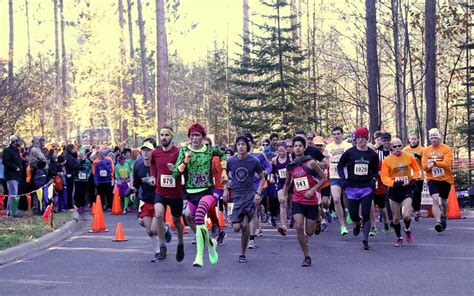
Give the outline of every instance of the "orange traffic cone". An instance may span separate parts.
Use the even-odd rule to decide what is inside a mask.
[[[210,218],[206,218],[205,223],[209,231],[210,230],[212,229],[212,222]]]
[[[168,205],[165,211],[165,222],[169,225],[171,230],[175,230],[175,226],[174,224],[172,215],[169,207]]]
[[[221,211],[219,211],[219,226],[222,227],[227,227],[224,217],[223,212]]]
[[[448,201],[447,218],[450,219],[458,219],[462,218],[455,189],[455,187],[451,185],[451,189],[449,194]]]
[[[124,231],[122,223],[117,223],[116,230],[115,240],[114,238],[113,241],[117,242],[126,241],[129,239],[126,239],[124,235]]]
[[[29,195],[28,193],[26,197],[27,199],[28,211],[30,212],[32,211],[31,206],[31,201],[32,201],[30,193]]]
[[[94,232],[92,233],[101,232],[106,232],[108,231],[105,224],[104,218],[101,201],[100,197],[99,196],[96,198],[94,214],[91,230],[88,232]]]
[[[96,211],[94,210],[96,210],[97,202],[95,202],[94,202],[91,207],[91,215],[94,215]],[[98,194],[96,197],[96,200],[97,201],[97,199],[100,199],[100,197]]]
[[[121,215],[122,213],[122,209],[120,197],[118,186],[116,186],[114,187],[113,196],[113,202],[111,212],[112,215]]]

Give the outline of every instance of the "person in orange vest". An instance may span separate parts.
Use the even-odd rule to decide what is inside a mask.
[[[383,183],[387,187],[387,191],[393,215],[393,225],[396,235],[395,247],[401,247],[403,243],[403,239],[401,235],[400,214],[400,208],[404,220],[406,237],[408,243],[413,243],[413,236],[410,228],[412,208],[412,204],[414,184],[414,178],[419,175],[420,169],[414,157],[407,153],[402,151],[403,147],[401,140],[395,137],[391,142],[392,153],[383,160],[380,176]]]
[[[447,145],[441,143],[441,136],[439,131],[436,127],[429,130],[429,138],[431,145],[423,150],[422,159],[422,165],[423,169],[426,173],[426,178],[428,181],[428,188],[433,201],[432,209],[433,215],[436,221],[435,230],[438,232],[443,232],[446,228],[446,216],[448,199],[451,187],[454,183],[454,180],[452,172],[453,154],[451,148]]]
[[[424,147],[419,144],[419,139],[417,133],[409,133],[409,144],[402,150],[412,155],[415,159],[417,163],[420,168],[419,175],[413,175],[415,181],[416,187],[413,193],[413,209],[415,212],[415,221],[419,221],[421,217],[420,213],[421,203],[421,194],[423,190],[424,177],[424,173],[421,169],[422,165],[421,163],[422,155]]]

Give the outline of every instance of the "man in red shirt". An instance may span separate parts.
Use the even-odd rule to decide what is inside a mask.
[[[160,251],[158,261],[165,260],[167,250],[165,240],[166,229],[164,219],[166,211],[166,207],[169,206],[173,218],[173,222],[176,227],[178,240],[176,259],[180,263],[184,258],[183,229],[181,221],[183,206],[183,192],[181,179],[175,179],[172,175],[170,168],[172,168],[177,159],[179,153],[179,149],[173,145],[173,139],[174,133],[171,127],[163,127],[160,131],[160,141],[161,147],[153,151],[150,170],[150,180],[151,184],[156,184],[155,198],[154,202],[155,214],[158,226],[158,234],[160,242]]]

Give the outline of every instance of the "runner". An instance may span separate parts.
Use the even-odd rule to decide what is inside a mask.
[[[343,197],[345,198],[344,203],[347,208],[348,206],[348,202],[347,198],[343,193],[343,184],[339,176],[337,168],[340,159],[344,152],[353,147],[349,142],[343,140],[343,129],[340,127],[334,127],[332,130],[333,142],[329,143],[326,147],[324,151],[325,155],[329,161],[329,172],[330,186],[331,194],[333,198],[336,215],[340,224],[340,234],[345,236],[348,232],[344,215],[344,210],[342,206],[341,199]],[[345,170],[345,174],[347,174],[347,170]]]
[[[231,216],[232,224],[235,232],[242,230],[241,241],[241,253],[239,257],[239,263],[244,263],[247,261],[245,256],[250,234],[249,224],[251,219],[255,216],[255,206],[262,197],[262,192],[265,179],[262,167],[259,160],[249,155],[251,147],[248,137],[244,136],[240,136],[236,138],[237,155],[228,160],[228,167],[232,177],[231,184],[233,193],[230,200],[233,204],[233,208]],[[254,175],[259,175],[259,183],[257,188],[254,187]],[[227,191],[225,195],[228,199],[229,195]],[[225,191],[228,190],[226,185]]]
[[[403,239],[401,235],[400,214],[400,209],[402,214],[405,226],[405,231],[408,244],[413,242],[413,236],[410,228],[412,208],[413,188],[416,185],[412,182],[415,176],[419,176],[419,167],[415,159],[409,154],[402,151],[403,147],[401,140],[397,138],[391,140],[392,154],[384,159],[381,170],[381,177],[382,181],[388,188],[388,194],[390,201],[391,208],[393,211],[393,223],[396,235],[395,247],[401,247],[403,243]]]
[[[329,208],[331,201],[331,195],[329,175],[329,166],[325,167],[321,164],[321,169],[323,169],[323,172],[326,177],[326,181],[321,187],[319,191],[321,194],[321,200],[319,208],[320,219],[317,219],[316,223],[315,234],[318,235],[322,229],[324,232],[327,228],[327,222],[332,223],[332,216],[330,213]],[[316,136],[313,141],[314,146],[321,152],[324,154],[326,143],[325,139],[321,136]]]
[[[436,221],[435,230],[438,232],[443,232],[446,228],[446,220],[447,204],[451,186],[454,185],[454,180],[452,172],[453,154],[451,148],[447,145],[441,143],[441,136],[439,130],[435,128],[429,129],[429,138],[431,145],[423,150],[422,159],[422,164],[423,168],[426,173],[426,177],[428,181],[428,188],[433,201],[432,209],[433,215]]]
[[[160,247],[159,243],[157,222],[154,211],[154,204],[155,186],[150,183],[150,171],[152,151],[154,150],[154,145],[149,142],[143,142],[141,149],[141,155],[142,157],[135,162],[133,170],[133,185],[130,191],[139,194],[140,206],[138,223],[145,227],[147,235],[150,240],[155,255],[151,262],[157,262],[160,255]]]
[[[160,147],[153,151],[151,160],[150,177],[151,184],[156,185],[154,204],[154,210],[157,223],[158,234],[160,241],[160,254],[156,261],[161,261],[166,258],[167,250],[166,243],[171,240],[171,233],[167,224],[165,226],[165,217],[167,206],[171,212],[172,218],[177,231],[178,242],[176,255],[176,259],[179,263],[184,259],[183,226],[181,219],[183,208],[183,192],[181,182],[181,178],[174,178],[170,169],[176,161],[180,150],[174,146],[173,141],[174,133],[171,127],[165,126],[160,131]]]
[[[203,144],[203,139],[206,135],[204,127],[198,123],[193,123],[188,130],[188,136],[191,142],[188,146],[181,148],[173,172],[173,177],[176,178],[184,174],[185,178],[185,185],[187,202],[187,206],[185,210],[185,216],[189,225],[196,235],[196,244],[197,248],[196,257],[193,266],[198,267],[203,267],[203,258],[204,244],[207,245],[209,252],[209,260],[212,265],[218,262],[217,244],[216,240],[210,237],[205,222],[205,216],[216,199],[213,195],[212,170],[212,157],[219,156],[221,161],[222,171],[221,178],[224,184],[227,182],[227,165],[225,153],[216,147],[207,146]]]
[[[259,226],[259,222],[257,213],[260,207],[261,202],[263,197],[259,197],[261,198],[255,200],[255,209],[254,216],[250,222],[250,238],[248,246],[249,249],[254,249],[256,246],[255,242],[255,238],[257,235],[260,236],[262,235],[262,231]],[[243,134],[249,141],[251,148],[249,155],[253,156],[259,160],[264,170],[264,175],[266,176],[270,174],[272,169],[271,165],[266,158],[264,154],[257,149],[255,149],[255,142],[253,136],[249,133]],[[261,179],[257,175],[254,178],[254,186],[256,190]]]
[[[295,226],[299,243],[304,255],[302,266],[305,267],[311,266],[312,262],[308,248],[308,239],[314,232],[316,221],[319,215],[318,202],[318,190],[325,182],[326,178],[318,163],[309,156],[304,156],[304,152],[306,147],[306,139],[297,136],[293,140],[295,160],[288,165],[286,179],[283,191],[286,197],[288,194],[288,190],[291,183],[295,186],[292,198],[292,211],[295,221]],[[320,179],[317,182],[316,178]]]
[[[424,173],[422,169],[419,170],[419,175],[413,175],[415,181],[416,187],[413,193],[413,209],[415,212],[415,221],[419,221],[421,217],[420,213],[421,203],[421,194],[423,190],[424,177]],[[417,133],[410,133],[409,138],[409,144],[402,150],[412,155],[416,160],[420,169],[422,167],[421,160],[424,147],[419,144],[419,139]]]
[[[379,171],[376,186],[374,197],[374,203],[378,208],[382,216],[382,220],[384,224],[384,231],[386,235],[389,235],[391,230],[389,223],[389,220],[392,221],[392,212],[391,214],[388,198],[386,194],[386,188],[382,181],[380,177],[380,171],[383,160],[390,155],[391,151],[391,133],[385,132],[380,135],[381,143],[376,152],[379,158]],[[373,224],[370,233],[371,236],[377,235],[378,231],[376,224],[375,215],[374,214]]]
[[[219,224],[219,221],[216,210],[216,205],[218,206],[219,210],[223,212],[223,202],[222,198],[224,190],[224,185],[221,180],[222,170],[221,162],[219,156],[214,156],[212,159],[212,171],[214,187],[213,190],[213,194],[216,199],[216,203],[215,203],[209,208],[208,215],[212,223],[211,234],[213,238],[216,238],[218,245],[222,245],[227,234],[221,227]],[[205,145],[212,147],[212,142],[210,138],[206,137],[203,141]]]
[[[277,149],[278,156],[272,159],[273,169],[277,177],[277,193],[280,209],[280,227],[279,225],[278,230],[282,235],[286,235],[287,231],[287,225],[286,227],[287,219],[287,200],[284,194],[283,189],[286,179],[287,173],[286,166],[291,162],[290,157],[285,148],[286,143],[282,143],[278,145],[278,151]]]
[[[356,223],[352,232],[356,236],[360,233],[361,225],[363,230],[363,250],[369,250],[368,238],[370,227],[370,211],[372,203],[376,179],[378,175],[378,157],[376,153],[367,146],[368,136],[368,130],[365,128],[358,128],[355,133],[355,137],[357,142],[356,146],[349,149],[342,155],[337,166],[339,176],[348,196],[349,206],[349,212],[352,220]],[[359,213],[360,205],[363,219],[361,224]],[[347,168],[347,179],[345,175],[345,168]]]

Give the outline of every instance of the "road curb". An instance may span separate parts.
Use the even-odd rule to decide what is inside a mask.
[[[62,227],[31,241],[23,243],[17,246],[13,247],[0,251],[0,266],[11,262],[19,260],[31,253],[45,249],[67,238],[75,232],[80,229],[85,220],[75,211],[73,215],[73,220],[65,223]]]

